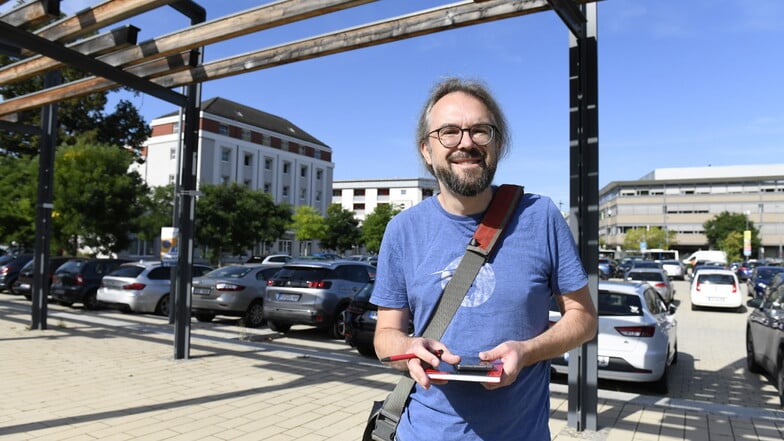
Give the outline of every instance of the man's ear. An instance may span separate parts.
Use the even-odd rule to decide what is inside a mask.
[[[420,145],[420,152],[426,164],[432,166],[431,150],[429,144],[426,142],[421,142]]]

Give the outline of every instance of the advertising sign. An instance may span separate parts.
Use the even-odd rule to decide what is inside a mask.
[[[175,264],[178,258],[178,228],[172,227],[161,227],[161,248],[160,252],[161,260],[164,264]]]

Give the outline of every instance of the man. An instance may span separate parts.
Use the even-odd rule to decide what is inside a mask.
[[[409,373],[416,383],[396,432],[399,441],[433,440],[549,440],[549,360],[591,339],[596,332],[596,314],[587,285],[587,279],[568,226],[551,200],[537,195],[525,195],[512,216],[495,255],[482,268],[440,342],[420,336],[445,285],[453,273],[492,198],[495,188],[491,185],[499,159],[508,151],[509,137],[507,123],[497,103],[482,84],[449,78],[436,86],[420,116],[417,138],[422,161],[439,182],[439,194],[395,216],[387,227],[380,251],[376,284],[371,301],[380,306],[374,344],[379,357],[412,353],[419,358],[396,362],[392,365]],[[422,365],[456,364],[463,358],[475,358],[485,361],[503,361],[503,375],[499,384],[429,380]],[[563,312],[562,319],[549,329],[548,312],[552,295],[557,298]],[[408,320],[412,313],[416,336],[408,336]],[[440,359],[433,354],[443,351]]]

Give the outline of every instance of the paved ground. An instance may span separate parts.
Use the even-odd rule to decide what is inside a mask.
[[[162,318],[144,315],[126,315],[109,311],[93,312],[50,306],[47,331],[29,330],[30,316],[29,303],[18,297],[0,293],[0,438],[14,440],[244,440],[359,440],[371,401],[383,398],[396,382],[397,374],[374,361],[360,356],[341,342],[329,340],[307,328],[297,329],[284,338],[264,328],[250,331],[228,322],[213,324],[193,322],[189,360],[174,360],[171,328]],[[749,388],[736,359],[728,364],[721,354],[694,357],[692,349],[680,347],[683,366],[672,378],[673,392],[666,397],[649,395],[609,382],[600,382],[598,432],[575,432],[567,427],[567,385],[556,381],[551,388],[551,430],[555,441],[582,439],[632,441],[667,440],[784,440],[784,412],[777,410],[765,379]],[[707,322],[697,326],[711,333]],[[724,377],[735,378],[735,383],[726,383]],[[689,384],[699,385],[699,390],[690,389]]]

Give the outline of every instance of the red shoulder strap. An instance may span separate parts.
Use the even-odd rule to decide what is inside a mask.
[[[504,184],[498,187],[487,211],[475,233],[471,242],[468,248],[487,256],[491,254],[507,223],[510,217],[517,207],[524,193],[523,187],[516,185],[508,184]]]

